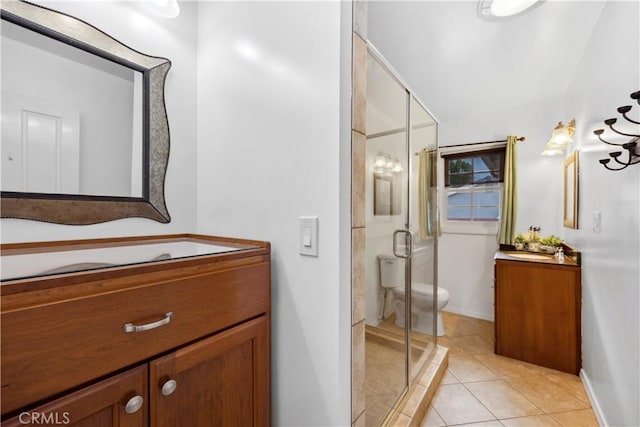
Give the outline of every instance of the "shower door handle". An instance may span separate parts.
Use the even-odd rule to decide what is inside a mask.
[[[394,231],[393,238],[393,253],[395,257],[407,259],[412,258],[413,254],[413,247],[414,235],[411,231],[403,229],[398,230]],[[397,238],[398,234],[404,234],[405,243],[404,247],[405,249],[403,254],[398,251]]]

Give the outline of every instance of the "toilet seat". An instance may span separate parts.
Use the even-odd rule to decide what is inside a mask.
[[[419,282],[412,282],[412,292],[414,295],[429,296],[433,296],[433,285]],[[448,296],[449,294],[447,290],[438,286],[438,298],[440,299]],[[397,293],[403,295],[405,294],[405,287],[397,287],[393,289]]]

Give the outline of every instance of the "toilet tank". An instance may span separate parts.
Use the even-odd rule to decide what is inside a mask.
[[[378,255],[380,278],[380,284],[382,287],[393,288],[402,286],[404,282],[404,265],[403,260],[391,255]]]

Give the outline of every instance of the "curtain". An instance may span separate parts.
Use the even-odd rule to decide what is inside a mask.
[[[517,143],[516,136],[508,136],[507,140],[504,170],[504,188],[500,226],[500,231],[498,237],[498,243],[512,245],[515,234],[515,228],[517,201],[517,178],[516,145]]]
[[[436,151],[423,149],[419,155],[418,176],[419,228],[418,238],[423,239],[434,238],[439,232],[436,206],[436,195],[437,191],[435,171]]]

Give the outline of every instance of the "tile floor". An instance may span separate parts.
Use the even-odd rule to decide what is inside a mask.
[[[449,348],[449,367],[436,392],[427,413],[420,426],[424,427],[472,425],[479,426],[533,427],[538,426],[599,426],[579,377],[572,375],[493,354],[494,326],[492,322],[446,313],[442,313],[447,336],[438,338],[438,344]]]
[[[380,426],[404,389],[406,373],[404,329],[394,325],[395,316],[392,315],[376,327],[366,325],[365,344],[365,370],[366,374],[365,387],[366,417],[366,427]],[[416,365],[412,368],[417,370],[424,364],[424,360],[433,347],[430,336],[414,333],[412,349],[412,362]]]

